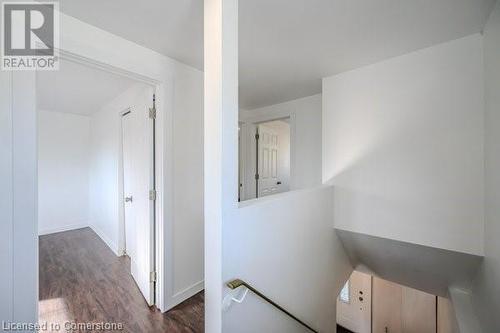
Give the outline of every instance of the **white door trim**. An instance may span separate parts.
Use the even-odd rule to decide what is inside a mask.
[[[164,235],[165,223],[171,223],[171,220],[165,221],[163,208],[168,189],[165,185],[166,181],[164,177],[164,168],[169,166],[164,164],[165,158],[164,152],[166,147],[172,144],[171,140],[167,141],[163,135],[166,127],[171,128],[171,123],[172,118],[167,115],[166,104],[164,100],[167,98],[163,92],[166,84],[160,81],[129,70],[113,66],[88,57],[61,49],[59,49],[60,59],[78,63],[86,66],[129,78],[152,86],[156,95],[155,148],[155,186],[156,192],[155,217],[155,253],[154,258],[157,277],[156,288],[155,293],[156,305],[162,312],[168,310],[165,295],[166,280],[165,271],[165,239]],[[120,225],[123,225],[124,216],[122,202],[118,201],[120,205],[119,210]],[[120,177],[118,193],[123,193],[123,178]],[[122,168],[123,158],[122,147],[120,147],[119,167]],[[123,254],[123,244],[120,240],[119,245],[119,253]],[[168,149],[169,156],[173,150]],[[167,161],[173,161],[170,157]],[[119,237],[123,237],[121,231]],[[120,124],[121,129],[121,119],[119,117]],[[121,117],[122,113],[118,115]],[[121,137],[119,141],[121,143]]]

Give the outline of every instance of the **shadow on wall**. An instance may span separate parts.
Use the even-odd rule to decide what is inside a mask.
[[[372,136],[366,145],[354,144],[352,150],[344,154],[336,149],[335,154],[342,157],[330,166],[331,172],[324,171],[324,176],[331,176],[324,183],[334,186],[334,219],[336,227],[364,233],[474,254],[482,254],[481,238],[472,236],[482,233],[477,226],[482,220],[480,200],[477,195],[471,202],[471,192],[462,191],[458,189],[479,189],[474,177],[462,179],[461,175],[470,172],[470,164],[454,167],[455,171],[448,171],[447,162],[442,160],[449,149],[450,142],[444,138],[436,142],[432,139],[421,139],[422,147],[411,147],[415,137],[409,133],[394,129],[391,135],[379,136],[375,140]],[[430,228],[437,231],[429,234]],[[431,145],[433,149],[425,150]]]
[[[335,326],[335,297],[352,271],[352,266],[333,228],[332,209],[333,187],[321,187],[319,188],[290,192],[268,200],[256,201],[239,208],[230,219],[239,223],[230,223],[225,226],[223,237],[224,241],[223,280],[228,281],[239,278],[245,281],[312,327],[321,331],[332,331]],[[224,332],[269,332],[269,325],[287,325],[274,310],[268,309],[265,302],[250,296],[248,303],[236,304],[223,316]],[[257,320],[254,318],[266,318],[272,316],[277,322]],[[277,332],[287,332],[287,330],[273,330]],[[262,313],[263,317],[258,317]]]

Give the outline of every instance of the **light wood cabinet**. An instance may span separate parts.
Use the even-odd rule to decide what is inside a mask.
[[[402,287],[402,321],[403,333],[436,333],[436,296],[407,287]]]
[[[438,297],[437,301],[438,301],[437,313],[438,317],[437,324],[438,325],[437,329],[437,333],[459,333],[458,326],[452,304],[450,300],[442,297]]]
[[[385,280],[373,277],[372,303],[372,325],[373,333],[436,333],[436,296],[432,295],[410,288],[405,287]]]
[[[400,285],[381,279],[374,277],[373,279],[372,302],[372,333],[402,333],[402,289]]]

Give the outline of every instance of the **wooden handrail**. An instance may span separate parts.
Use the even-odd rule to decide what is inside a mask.
[[[317,331],[308,325],[279,305],[260,292],[244,281],[240,279],[236,279],[231,281],[226,284],[230,289],[235,289],[242,286],[253,292],[255,294],[287,315],[299,323],[313,332],[318,333],[318,331]]]

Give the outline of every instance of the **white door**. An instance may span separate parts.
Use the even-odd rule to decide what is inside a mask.
[[[278,134],[271,128],[261,123],[258,127],[258,197],[269,195],[279,192],[278,181],[279,183],[278,174]]]
[[[129,111],[122,116],[123,156],[124,209],[125,231],[125,250],[131,261],[131,273],[139,288],[149,305],[154,304],[154,285],[150,277],[154,267],[154,201],[150,199],[150,190],[154,188],[153,149],[153,120],[149,118],[149,107],[152,106],[153,91],[145,88],[144,95],[139,98]]]
[[[337,301],[337,323],[353,332],[360,333],[371,333],[371,276],[360,272],[354,271],[346,285],[345,293],[340,295]]]

